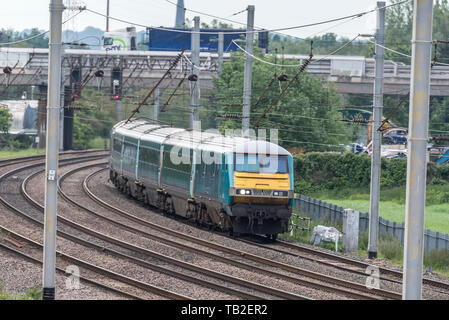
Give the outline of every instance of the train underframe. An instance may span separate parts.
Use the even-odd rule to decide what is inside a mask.
[[[110,180],[117,188],[121,192],[146,204],[162,210],[165,214],[181,216],[200,225],[208,226],[211,228],[216,228],[234,235],[245,234],[262,234],[267,236],[270,240],[275,240],[278,234],[288,231],[288,223],[291,213],[291,209],[287,205],[279,204],[263,204],[235,203],[231,207],[232,216],[228,215],[224,209],[221,202],[208,196],[199,195],[194,199],[182,188],[172,187],[168,190],[156,186],[150,183],[144,183],[136,181],[118,173],[114,170],[110,170]]]

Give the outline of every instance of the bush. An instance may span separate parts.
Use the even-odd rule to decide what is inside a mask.
[[[381,235],[379,239],[378,245],[378,249],[381,254],[386,258],[390,260],[394,260],[399,261],[403,259],[403,247],[399,240],[395,237],[391,235]]]
[[[27,135],[23,134],[19,134],[19,135],[14,136],[10,136],[12,137],[10,142],[13,149],[27,149],[31,147],[33,142],[33,140],[32,136]]]
[[[339,153],[312,153],[299,154],[294,157],[295,191],[299,193],[308,194],[315,192],[346,189],[355,189],[365,188],[370,185],[371,171],[371,158],[366,154],[357,155],[348,152],[342,155]],[[382,158],[381,167],[381,188],[392,188],[405,186],[407,175],[407,159],[396,158],[392,159],[388,159]],[[427,173],[427,183],[439,185],[444,184],[449,182],[449,165],[437,165],[433,163],[429,163]]]
[[[424,265],[427,266],[431,266],[432,268],[436,268],[442,270],[449,270],[449,251],[445,249],[440,249],[442,250],[435,250],[424,254]]]
[[[366,251],[368,250],[369,232],[365,230],[366,231],[359,231],[359,250]]]

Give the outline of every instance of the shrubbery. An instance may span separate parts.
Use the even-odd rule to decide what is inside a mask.
[[[356,155],[352,153],[338,154],[340,153],[309,153],[296,155],[294,159],[295,191],[301,193],[310,193],[338,189],[343,189],[366,188],[370,185],[371,169],[371,158],[367,155]],[[390,188],[403,186],[406,184],[407,170],[407,159],[396,158],[392,159],[388,159],[382,158],[381,167],[381,187]],[[445,184],[449,183],[449,165],[437,165],[433,163],[429,163],[427,173],[427,183],[437,185]]]

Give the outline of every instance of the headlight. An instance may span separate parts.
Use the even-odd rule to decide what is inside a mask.
[[[288,196],[288,191],[274,191],[273,194],[273,196],[284,196],[282,197]]]
[[[252,195],[252,191],[251,190],[243,189],[237,189],[236,192],[237,195]]]

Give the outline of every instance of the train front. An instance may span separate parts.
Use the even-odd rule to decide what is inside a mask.
[[[237,146],[232,154],[228,154],[229,193],[231,200],[231,208],[233,219],[233,232],[240,233],[265,234],[276,240],[277,234],[288,231],[288,222],[292,211],[294,190],[293,167],[293,159],[291,154],[283,148],[275,144],[263,141],[249,141],[241,145]]]

